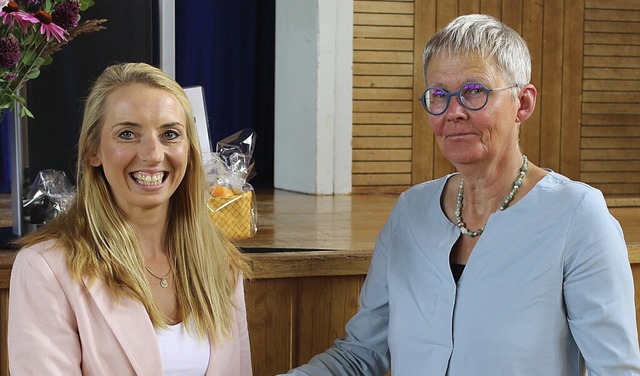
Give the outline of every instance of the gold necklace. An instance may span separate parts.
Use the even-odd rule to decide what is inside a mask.
[[[168,286],[168,282],[166,278],[172,270],[171,265],[170,266],[169,270],[164,276],[160,277],[154,274],[149,268],[145,266],[145,269],[154,277],[160,280],[160,286],[163,288],[167,288]]]

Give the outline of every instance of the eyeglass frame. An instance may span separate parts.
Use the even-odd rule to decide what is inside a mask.
[[[444,114],[448,109],[452,97],[455,96],[457,97],[460,104],[467,109],[472,111],[476,111],[480,110],[485,107],[488,102],[489,98],[489,94],[494,91],[498,91],[515,88],[522,85],[514,84],[510,86],[499,88],[488,88],[481,83],[477,82],[468,82],[463,84],[459,90],[454,92],[449,92],[444,89],[440,87],[434,86],[427,88],[423,93],[418,99],[423,106],[426,111],[433,116],[438,116]],[[479,85],[487,93],[485,101],[483,105],[477,108],[471,108],[466,105],[461,93],[466,85]],[[446,104],[441,112],[435,113],[431,111],[427,108],[426,101],[426,95],[428,91],[433,89],[441,89],[444,93],[446,100]]]

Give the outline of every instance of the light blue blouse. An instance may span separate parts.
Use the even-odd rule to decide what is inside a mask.
[[[466,376],[474,375],[491,376],[537,375],[578,376],[586,366],[592,376],[640,375],[640,356],[637,337],[633,281],[625,241],[619,224],[610,214],[600,191],[582,183],[572,181],[557,173],[549,172],[527,195],[506,210],[492,214],[470,257],[459,282],[455,283],[450,270],[449,253],[461,232],[447,219],[440,207],[440,198],[446,181],[451,175],[415,186],[401,195],[377,240],[369,272],[360,297],[360,311],[347,323],[347,337],[336,341],[334,347],[315,357],[308,364],[290,372],[296,375],[383,375],[391,365],[393,375]]]

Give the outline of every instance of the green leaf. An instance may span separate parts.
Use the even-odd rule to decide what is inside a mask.
[[[26,77],[29,80],[37,78],[40,74],[40,70],[37,68],[35,68],[27,74]]]
[[[22,58],[24,66],[25,65],[29,65],[27,66],[33,65],[34,62],[36,58],[36,55],[34,51],[30,50],[26,51],[25,51]]]
[[[34,118],[34,116],[31,111],[28,110],[25,106],[21,106],[20,112],[20,116],[23,117],[27,116],[31,118]]]
[[[53,62],[53,58],[51,55],[49,56],[45,59],[44,63],[42,63],[42,66],[46,66],[51,64]]]
[[[86,11],[86,10],[94,5],[94,1],[92,0],[81,0],[80,3],[80,10],[82,11]]]

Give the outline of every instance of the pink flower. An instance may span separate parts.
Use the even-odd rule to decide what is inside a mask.
[[[49,41],[52,36],[59,42],[66,39],[64,35],[65,34],[65,30],[59,26],[52,22],[51,14],[42,10],[38,10],[34,15],[34,17],[41,22],[40,33],[46,35],[46,40]]]
[[[33,23],[37,23],[39,21],[28,13],[20,9],[18,4],[13,1],[7,1],[5,6],[1,8],[0,13],[0,18],[2,18],[2,24],[7,25],[12,28],[14,27],[14,23],[26,33],[29,26]]]
[[[8,3],[8,0],[0,0],[0,10],[5,7]]]

